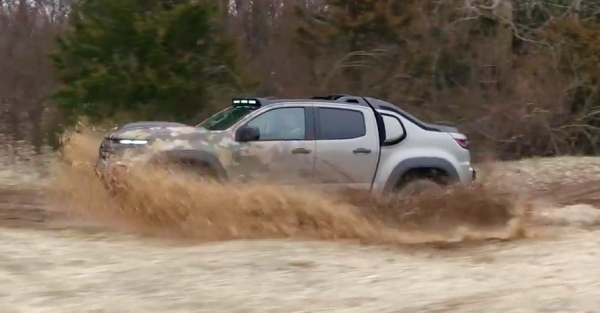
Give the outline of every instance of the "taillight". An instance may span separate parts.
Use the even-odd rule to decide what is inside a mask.
[[[455,140],[458,144],[460,146],[463,148],[468,150],[469,149],[468,146],[468,140],[466,139],[460,139],[454,138]]]

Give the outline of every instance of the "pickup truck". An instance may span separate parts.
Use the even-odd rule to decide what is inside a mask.
[[[471,166],[467,137],[453,127],[425,123],[403,110],[385,101],[373,98],[348,95],[331,95],[304,99],[255,98],[249,99],[233,99],[231,106],[195,126],[169,122],[138,122],[123,125],[107,136],[100,146],[97,173],[103,175],[108,167],[116,165],[125,166],[135,161],[168,164],[183,164],[187,169],[224,182],[263,179],[285,184],[315,184],[325,187],[344,187],[369,189],[380,192],[409,192],[442,186],[452,182],[472,183],[477,173]]]

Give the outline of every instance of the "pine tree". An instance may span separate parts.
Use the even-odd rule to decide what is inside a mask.
[[[72,9],[72,28],[58,39],[59,50],[51,55],[63,86],[53,97],[67,117],[74,118],[82,114],[94,119],[114,116],[117,112],[128,112],[145,119],[156,118],[172,118],[182,122],[204,108],[212,96],[221,92],[241,89],[235,44],[224,36],[215,21],[220,17],[214,7],[203,2],[132,0],[84,0]]]

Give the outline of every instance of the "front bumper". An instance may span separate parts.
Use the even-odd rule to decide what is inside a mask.
[[[127,172],[129,171],[129,167],[127,163],[119,161],[110,161],[106,159],[99,158],[96,163],[95,170],[96,174],[100,176],[105,176],[103,175],[109,174],[115,171],[123,171]]]
[[[117,190],[122,189],[127,189],[127,181],[125,176],[129,171],[128,165],[122,162],[112,162],[108,160],[99,158],[96,163],[95,172],[98,177],[101,181],[107,191],[108,191],[112,194],[116,194]]]

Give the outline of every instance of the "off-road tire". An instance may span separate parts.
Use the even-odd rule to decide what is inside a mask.
[[[205,180],[219,181],[219,176],[216,170],[215,170],[209,166],[202,164],[198,164],[182,162],[169,162],[163,165],[166,170],[172,173],[177,174],[182,174],[195,179]]]
[[[435,181],[431,179],[423,178],[416,178],[408,181],[404,183],[398,188],[397,193],[400,197],[405,197],[431,193],[431,194],[435,194],[439,193],[443,191],[443,186]]]

